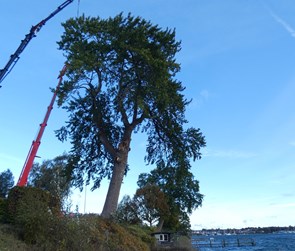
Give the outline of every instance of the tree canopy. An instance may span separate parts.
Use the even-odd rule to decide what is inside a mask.
[[[118,205],[118,207],[115,214],[113,215],[115,220],[119,223],[132,224],[132,225],[137,224],[141,224],[142,222],[143,221],[139,218],[138,211],[138,206],[135,202],[133,198],[132,200],[129,195],[125,195],[122,199]]]
[[[2,198],[6,198],[10,189],[14,186],[14,177],[10,169],[7,169],[7,170],[0,173],[0,197]]]
[[[168,214],[169,208],[165,195],[158,186],[149,184],[141,188],[138,188],[135,194],[131,200],[130,195],[125,195],[119,204],[116,213],[114,214],[114,218],[117,222],[121,223],[134,224],[148,224],[151,228],[154,224],[159,222],[160,218],[164,217],[165,214]]]
[[[138,185],[141,188],[151,185],[158,186],[165,195],[169,206],[169,214],[167,214],[162,219],[164,227],[170,229],[176,228],[176,230],[186,230],[189,226],[189,216],[193,210],[202,205],[203,195],[199,191],[199,182],[195,179],[193,174],[190,171],[190,166],[188,161],[181,163],[170,163],[166,164],[163,162],[158,164],[156,168],[149,173],[143,173],[139,176]]]
[[[66,173],[66,168],[68,156],[64,154],[56,157],[52,160],[46,160],[41,163],[43,164],[36,163],[35,162],[33,166],[29,175],[28,186],[33,186],[45,190],[49,192],[54,196],[58,198],[60,202],[64,205],[70,193],[71,186],[71,182]]]
[[[134,200],[137,206],[139,218],[144,222],[148,222],[150,227],[154,225],[153,224],[158,222],[160,218],[165,216],[165,214],[167,214],[169,209],[165,195],[160,189],[159,187],[155,185],[147,184],[147,185],[141,188],[137,189],[136,193],[134,197]]]
[[[58,93],[58,104],[69,112],[69,118],[65,126],[56,132],[60,140],[70,139],[72,145],[70,161],[68,166],[72,173],[77,186],[82,187],[85,177],[88,184],[92,179],[94,183],[93,189],[98,188],[103,178],[107,177],[111,180],[102,215],[108,217],[116,210],[122,181],[128,170],[128,154],[130,150],[132,134],[140,132],[148,134],[145,160],[149,164],[172,161],[176,162],[191,158],[195,160],[201,157],[200,148],[205,145],[204,137],[198,128],[186,128],[185,108],[190,103],[183,95],[184,88],[181,82],[176,79],[176,75],[180,70],[180,65],[176,61],[176,53],[180,51],[180,43],[175,38],[175,30],[163,29],[140,17],[134,17],[130,14],[125,17],[120,14],[112,18],[105,19],[84,16],[74,19],[70,19],[63,24],[64,32],[58,44],[66,57],[68,66],[67,74],[68,80],[63,82]]]

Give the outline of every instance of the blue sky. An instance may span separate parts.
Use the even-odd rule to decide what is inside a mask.
[[[232,0],[221,1],[215,0],[172,0],[168,1],[160,0],[114,0],[104,1],[80,0],[79,13],[104,18],[123,12],[141,16],[164,28],[176,28],[177,39],[182,41],[182,49],[177,58],[183,69],[177,78],[186,86],[185,95],[193,100],[187,110],[187,116],[190,126],[200,127],[207,139],[207,146],[202,152],[204,158],[192,164],[192,170],[195,176],[200,182],[201,193],[205,195],[203,206],[191,215],[192,229],[261,226],[278,226],[295,225],[295,133],[295,101],[295,3],[291,0],[280,1]],[[3,82],[0,91],[0,172],[11,168],[17,181],[32,141],[44,116],[52,95],[48,88],[56,86],[58,74],[65,60],[61,51],[57,51],[57,43],[63,31],[60,23],[78,14],[78,1],[76,0],[46,24],[22,54],[19,61],[13,70]],[[57,0],[29,1],[2,0],[0,4],[0,27],[1,31],[0,50],[0,69],[4,67],[9,57],[16,49],[31,27],[43,19],[64,1]],[[38,154],[42,160],[51,159],[69,149],[70,145],[59,142],[53,132],[62,125],[67,118],[65,112],[55,106],[44,134]],[[144,137],[136,135],[133,139],[129,160],[131,169],[122,187],[121,196],[135,193],[137,177],[140,173],[149,171],[150,167],[145,166],[143,159],[145,147]],[[94,192],[86,189],[86,205],[84,199],[85,193],[75,193],[73,197],[73,205],[78,205],[81,211],[92,212],[100,212],[105,198],[108,181],[104,181],[102,187]]]

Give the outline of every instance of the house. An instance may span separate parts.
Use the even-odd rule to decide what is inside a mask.
[[[151,234],[152,236],[156,238],[157,242],[160,244],[164,244],[171,243],[172,241],[172,233],[170,232],[155,232]]]

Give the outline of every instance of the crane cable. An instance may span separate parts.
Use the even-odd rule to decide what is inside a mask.
[[[78,0],[77,11],[77,19],[80,15],[79,16],[80,9],[80,0]]]

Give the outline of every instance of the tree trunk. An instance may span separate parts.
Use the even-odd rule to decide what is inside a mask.
[[[103,209],[101,216],[105,218],[109,218],[117,209],[118,202],[120,191],[124,176],[126,167],[127,167],[127,162],[131,137],[131,132],[119,145],[117,154],[114,160],[114,168],[109,186],[108,191]]]
[[[111,179],[109,186],[108,191],[103,209],[101,216],[105,218],[109,218],[117,209],[117,207],[121,186],[125,171],[126,166],[126,162],[116,162],[114,166],[114,170]]]
[[[164,224],[164,218],[162,217],[160,217],[159,222],[156,229],[156,232],[161,232]]]

